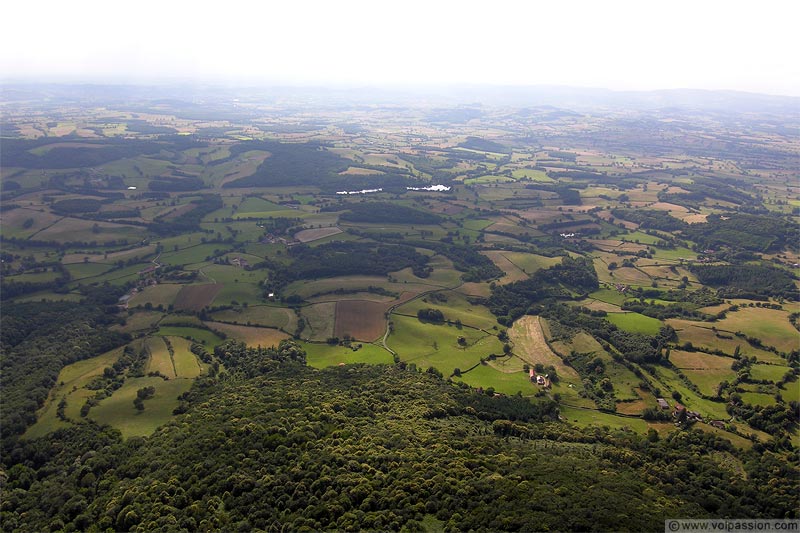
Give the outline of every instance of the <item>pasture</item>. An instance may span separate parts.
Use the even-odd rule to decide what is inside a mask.
[[[732,381],[736,376],[736,372],[730,368],[734,360],[730,358],[712,355],[701,352],[689,352],[678,350],[672,350],[669,359],[693,383],[697,386],[704,395],[715,396],[719,384],[723,381]]]
[[[395,313],[416,316],[418,311],[422,309],[434,308],[442,311],[446,320],[454,322],[459,320],[463,325],[485,330],[489,330],[498,325],[496,319],[485,306],[471,304],[463,294],[453,291],[438,291],[435,293],[412,300],[395,309]]]
[[[502,354],[502,343],[494,336],[475,330],[442,324],[422,323],[415,317],[392,315],[393,330],[386,342],[399,356],[404,361],[423,369],[433,366],[447,376],[452,374],[455,368],[465,370],[479,363],[481,358],[486,358],[490,354]],[[464,337],[464,343],[459,345],[458,338]]]
[[[136,436],[146,436],[152,434],[156,428],[169,421],[173,416],[172,412],[179,405],[178,396],[189,390],[194,380],[188,379],[174,379],[166,381],[158,377],[127,378],[123,386],[90,410],[88,417],[100,424],[108,424],[120,430],[124,438]],[[150,386],[154,386],[156,392],[152,398],[144,401],[145,409],[139,412],[135,407],[133,401],[137,396],[137,390]]]
[[[788,315],[787,311],[752,307],[740,307],[738,311],[728,313],[725,319],[719,321],[715,324],[718,329],[733,332],[741,332],[749,336],[761,339],[764,344],[775,346],[779,351],[789,352],[800,348],[800,338],[797,331],[788,320]]]
[[[744,339],[737,337],[732,334],[713,330],[705,324],[681,319],[669,319],[664,322],[676,329],[680,345],[689,342],[698,347],[704,347],[708,349],[719,349],[732,356],[738,346],[741,355],[754,356],[761,362],[780,364],[786,362],[779,355],[753,346]]]
[[[222,343],[225,340],[218,336],[211,331],[199,328],[180,326],[163,326],[158,329],[157,335],[171,337],[175,336],[184,338],[198,343],[204,345],[207,350],[213,350],[213,348]]]
[[[497,392],[509,395],[513,395],[519,392],[524,396],[532,396],[540,389],[535,384],[531,383],[528,373],[520,371],[511,373],[503,372],[494,368],[488,364],[481,364],[466,372],[462,371],[461,376],[453,378],[456,381],[461,381],[475,388],[481,387],[486,389],[491,387]]]
[[[334,226],[334,227],[307,229],[305,229],[298,232],[293,237],[303,243],[307,243],[342,233],[342,230]]]
[[[760,364],[751,365],[750,374],[752,379],[758,381],[764,380],[774,382],[780,381],[791,370],[788,366]]]
[[[392,364],[393,360],[393,356],[387,351],[381,347],[371,344],[363,343],[361,348],[354,351],[351,347],[325,344],[319,343],[301,343],[306,352],[306,356],[307,364],[315,368],[322,368],[344,364],[366,363],[369,364]]]
[[[176,378],[177,374],[174,361],[170,354],[164,338],[160,337],[151,337],[146,340],[146,346],[150,356],[146,366],[146,373],[154,372],[158,372],[162,375],[170,379]]]
[[[66,366],[59,372],[56,384],[51,391],[45,403],[37,413],[37,421],[24,434],[24,438],[33,438],[40,437],[61,428],[68,427],[69,423],[61,420],[57,416],[58,403],[64,398],[68,402],[64,413],[70,420],[81,420],[79,412],[86,399],[95,393],[84,388],[94,377],[102,375],[105,368],[114,364],[123,352],[123,346],[92,358],[81,360]]]

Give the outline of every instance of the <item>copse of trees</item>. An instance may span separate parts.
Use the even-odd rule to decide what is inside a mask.
[[[527,279],[504,285],[497,285],[493,287],[492,292],[487,304],[492,313],[499,317],[498,321],[505,325],[509,325],[515,320],[526,313],[531,306],[547,299],[572,299],[570,289],[579,291],[590,292],[599,288],[599,284],[596,271],[591,260],[583,257],[577,258],[565,256],[560,263],[549,268],[537,271]]]

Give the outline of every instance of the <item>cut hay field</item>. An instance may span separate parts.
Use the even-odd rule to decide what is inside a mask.
[[[302,337],[312,340],[323,341],[333,336],[336,306],[337,302],[324,302],[303,307],[301,311],[302,316],[306,321],[306,327],[302,333]]]
[[[342,233],[342,230],[337,227],[329,227],[325,228],[304,229],[294,235],[295,239],[296,239],[303,243],[313,242],[314,241]]]
[[[106,243],[110,241],[126,240],[132,243],[140,241],[146,233],[143,227],[105,222],[99,222],[65,217],[35,235],[35,239],[60,242],[89,242]]]
[[[352,338],[363,341],[372,341],[377,339],[385,333],[386,327],[386,321],[385,314],[389,306],[385,303],[363,300],[343,300],[337,302],[335,308],[335,315],[334,336],[342,338],[348,335]]]
[[[545,334],[542,328],[541,318],[537,316],[525,315],[516,321],[508,331],[509,338],[513,343],[513,353],[532,366],[538,363],[547,366],[553,365],[562,381],[575,384],[580,384],[580,377],[574,369],[564,364],[563,360],[554,352],[550,348],[545,339]]]
[[[736,376],[736,372],[731,369],[731,364],[735,361],[730,358],[712,355],[701,352],[688,352],[674,349],[670,354],[670,360],[693,383],[698,386],[702,393],[709,396],[715,396],[719,384],[723,381],[732,381]]]
[[[420,283],[407,282],[409,283],[387,281],[387,277],[375,276],[343,276],[318,280],[306,280],[294,282],[287,286],[283,294],[288,295],[295,294],[304,298],[311,297],[316,294],[325,293],[331,293],[339,288],[349,291],[361,289],[365,290],[369,287],[380,287],[395,293],[410,292],[418,293],[431,290],[431,286]]]
[[[499,284],[506,284],[527,279],[529,276],[525,272],[505,256],[507,252],[497,251],[483,251],[481,253],[491,259],[493,263],[506,274],[499,280]]]
[[[180,337],[167,337],[174,351],[173,358],[177,378],[187,378],[192,379],[200,376],[203,371],[202,365],[195,354],[191,352],[191,341]]]
[[[176,296],[185,285],[165,283],[146,287],[135,295],[129,301],[129,306],[133,307],[149,303],[155,306],[162,305],[166,307],[174,303]]]
[[[262,327],[256,327],[240,325],[235,325],[218,322],[208,321],[204,323],[213,329],[226,334],[229,339],[234,339],[243,342],[249,346],[257,346],[266,347],[277,346],[281,340],[290,338],[290,335],[277,329]]]
[[[316,343],[301,343],[306,352],[307,364],[315,368],[323,368],[343,364],[367,363],[370,364],[391,364],[393,361],[393,357],[389,352],[378,346],[370,344],[362,343],[362,347],[355,351],[351,347]]]
[[[158,372],[162,375],[168,378],[173,379],[177,377],[175,365],[167,347],[165,339],[161,337],[151,337],[146,340],[146,347],[150,354],[150,357],[147,363],[146,369],[146,373],[154,372]]]
[[[138,310],[131,315],[125,318],[125,325],[115,325],[110,328],[113,330],[131,333],[147,330],[155,326],[164,315],[160,312],[156,311],[146,311]]]
[[[174,303],[175,309],[182,310],[189,310],[198,311],[211,304],[216,296],[222,288],[222,284],[211,283],[213,284],[189,285],[183,286],[177,294]]]
[[[101,263],[112,264],[120,260],[127,261],[136,258],[142,258],[155,252],[155,245],[149,245],[126,250],[104,254],[83,254],[77,253],[65,254],[62,259],[63,264],[83,263],[87,257],[89,263]]]
[[[297,316],[291,309],[264,305],[249,306],[244,308],[239,308],[229,309],[215,313],[212,315],[215,320],[226,322],[237,323],[243,325],[251,325],[251,324],[281,329],[288,332],[294,332],[297,326]]]

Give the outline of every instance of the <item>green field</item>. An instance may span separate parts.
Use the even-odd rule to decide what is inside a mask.
[[[174,351],[173,358],[176,373],[178,378],[197,378],[202,372],[201,364],[194,353],[190,352],[191,344],[189,340],[179,337],[168,337]]]
[[[647,432],[648,426],[647,422],[641,419],[624,417],[595,410],[585,409],[580,409],[566,406],[562,406],[560,409],[563,418],[569,423],[575,424],[580,427],[593,426],[603,426],[614,429],[628,429],[642,434]]]
[[[497,392],[509,395],[513,395],[519,392],[524,396],[531,396],[536,393],[539,389],[536,385],[531,383],[529,376],[527,372],[518,372],[508,373],[502,372],[485,363],[474,368],[468,372],[462,372],[461,378],[454,378],[455,381],[462,381],[475,388],[482,387],[483,389],[492,388]]]
[[[791,369],[785,366],[773,365],[757,364],[750,367],[750,372],[751,378],[758,381],[763,380],[774,382],[780,381]]]
[[[167,381],[157,377],[143,377],[141,378],[128,378],[120,389],[114,392],[112,396],[102,400],[100,404],[90,410],[89,417],[100,424],[109,424],[122,432],[123,437],[144,436],[151,434],[155,429],[170,420],[173,416],[172,411],[179,405],[178,396],[190,389],[193,379],[174,379]],[[144,401],[145,409],[141,412],[135,408],[133,402],[137,395],[137,390],[150,386],[155,387],[156,391],[153,397]]]
[[[151,337],[146,340],[146,345],[150,355],[146,368],[146,373],[157,372],[168,378],[173,379],[177,376],[175,364],[166,344],[166,338],[158,337]]]
[[[441,310],[447,320],[454,322],[459,319],[463,325],[486,330],[498,325],[495,317],[483,306],[470,304],[464,296],[454,291],[441,291],[429,296],[415,299],[396,308],[397,313],[415,316],[419,310],[430,308]],[[446,298],[446,302],[434,298],[437,296],[441,298]]]
[[[355,351],[349,347],[307,342],[301,344],[306,352],[307,365],[317,368],[323,368],[343,364],[365,363],[370,364],[390,364],[394,361],[392,355],[387,351],[381,347],[372,344],[364,343],[353,343],[356,344],[361,344],[362,347]]]
[[[639,333],[647,335],[657,335],[660,329],[663,325],[661,321],[635,312],[629,312],[625,313],[610,313],[604,318],[622,329],[634,333]]]
[[[388,346],[396,351],[402,360],[414,364],[423,369],[433,366],[446,375],[452,374],[455,368],[465,370],[479,363],[481,358],[493,353],[502,355],[502,344],[496,337],[468,328],[459,329],[455,326],[428,324],[423,323],[415,318],[393,315],[394,329],[387,341]],[[457,339],[463,335],[466,346],[460,346]]]

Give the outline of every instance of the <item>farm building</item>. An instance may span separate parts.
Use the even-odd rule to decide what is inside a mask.
[[[660,408],[663,409],[669,409],[669,405],[667,401],[663,398],[657,398],[657,402]]]

